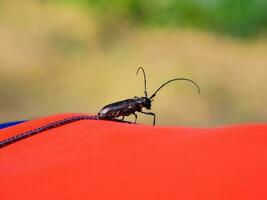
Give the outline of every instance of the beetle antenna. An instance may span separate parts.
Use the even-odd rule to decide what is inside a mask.
[[[137,76],[140,69],[142,70],[144,78],[144,91],[145,97],[149,96],[147,95],[146,82],[146,75],[144,69],[141,67],[140,66],[137,70],[136,75]]]
[[[184,78],[174,78],[176,79],[172,79],[166,82],[159,87],[154,93],[154,94],[151,95],[150,99],[154,98],[155,97],[157,92],[166,85],[171,82],[179,80],[183,80],[188,81],[192,83],[196,86],[198,90],[198,94],[200,94],[200,88],[197,83],[196,83],[190,79]]]

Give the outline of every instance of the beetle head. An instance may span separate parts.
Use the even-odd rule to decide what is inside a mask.
[[[142,105],[142,107],[145,107],[147,109],[151,109],[151,100],[147,97],[139,97],[141,98],[137,98],[139,99],[137,100],[140,105]]]

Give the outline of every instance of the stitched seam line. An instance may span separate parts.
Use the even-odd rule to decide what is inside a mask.
[[[25,132],[8,138],[2,141],[0,141],[0,149],[16,142],[29,137],[46,131],[49,130],[74,122],[82,120],[96,120],[97,118],[97,116],[74,116],[72,117],[66,118],[62,120],[56,121],[42,126]]]

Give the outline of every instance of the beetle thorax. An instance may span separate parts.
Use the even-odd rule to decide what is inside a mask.
[[[137,98],[137,103],[143,107],[147,108],[145,109],[150,109],[151,107],[151,100],[147,97],[139,97],[141,98]]]

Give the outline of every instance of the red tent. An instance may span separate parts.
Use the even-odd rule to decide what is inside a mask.
[[[62,199],[66,200],[71,199],[86,200],[91,199],[142,200],[174,199],[181,200],[246,200],[267,199],[267,125],[261,124],[250,124],[208,128],[171,127],[135,125],[115,122],[95,120],[80,120],[47,130],[4,147],[0,149],[0,200],[35,199]],[[63,114],[29,121],[0,130],[0,141],[57,121],[78,115],[79,114]]]

